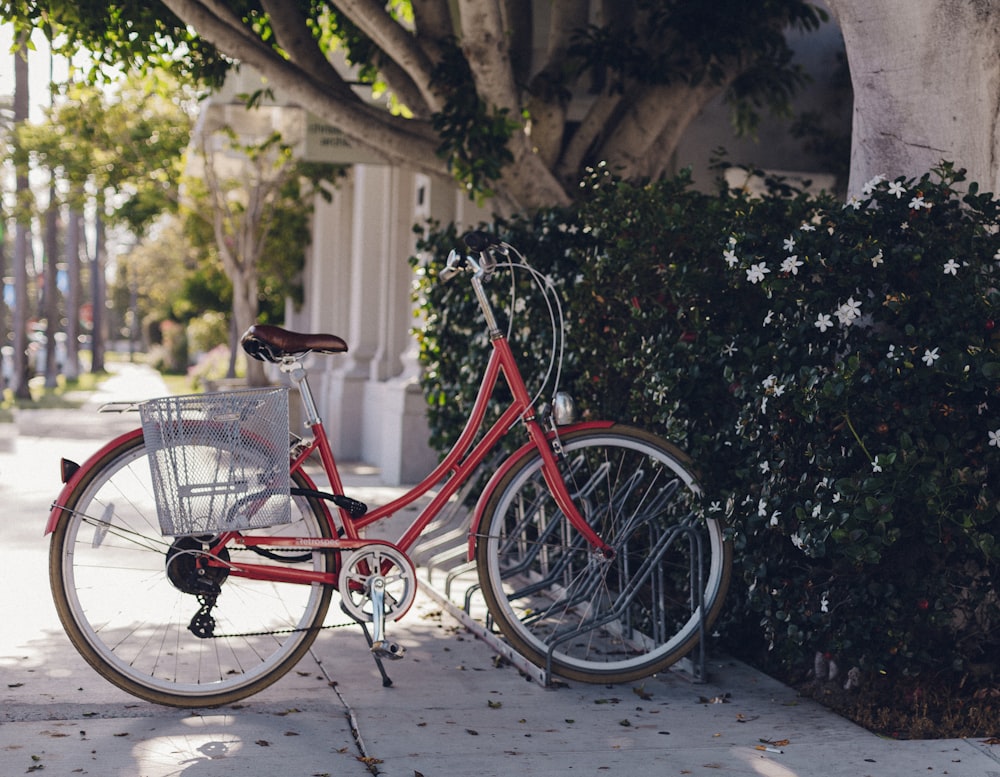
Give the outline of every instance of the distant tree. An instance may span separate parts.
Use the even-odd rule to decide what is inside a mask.
[[[760,110],[787,110],[791,94],[804,82],[784,37],[788,28],[815,30],[826,15],[806,0],[457,0],[396,0],[392,2],[276,0],[125,0],[111,5],[93,0],[8,0],[0,3],[0,16],[66,36],[67,47],[84,46],[99,53],[104,64],[122,63],[129,67],[167,63],[178,71],[219,83],[233,62],[253,66],[281,96],[307,108],[361,146],[378,152],[388,161],[432,174],[453,175],[472,193],[496,194],[496,206],[509,210],[564,203],[574,198],[581,170],[601,160],[628,178],[656,177],[668,170],[680,136],[702,108],[721,94],[728,98],[740,128],[752,127]]]
[[[262,297],[280,301],[286,296],[301,299],[299,281],[310,236],[309,219],[313,192],[323,193],[322,181],[333,181],[338,169],[330,165],[314,165],[297,161],[279,133],[245,142],[227,125],[202,132],[199,153],[203,167],[187,181],[184,214],[190,225],[190,235],[202,235],[201,246],[211,245],[211,252],[218,260],[231,284],[231,304],[230,375],[234,372],[238,336],[258,320]],[[266,381],[262,364],[252,359],[247,366],[249,385],[263,385]],[[209,150],[220,136],[225,138],[220,149]]]
[[[144,76],[132,75],[118,83],[114,89],[101,89],[92,84],[73,82],[63,85],[59,99],[40,124],[23,124],[16,134],[16,146],[39,167],[48,168],[60,183],[53,190],[72,214],[83,212],[86,203],[91,201],[97,220],[95,228],[97,239],[91,269],[92,298],[94,313],[92,370],[103,371],[103,344],[100,314],[104,306],[103,280],[105,235],[108,228],[123,230],[139,241],[162,214],[176,211],[184,151],[189,141],[195,94],[159,73]],[[75,318],[76,310],[71,310],[68,317]]]

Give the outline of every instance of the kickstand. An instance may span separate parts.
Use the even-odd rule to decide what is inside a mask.
[[[373,652],[372,655],[382,679],[382,683],[383,687],[391,687],[393,683],[387,674],[384,667],[382,660],[378,654]],[[366,623],[351,616],[361,627],[370,649],[375,645]]]
[[[387,674],[384,668],[383,662],[379,655],[373,652],[372,655],[382,679],[382,683],[383,687],[391,687],[393,683]],[[360,623],[362,628],[370,649],[375,645],[366,623]]]

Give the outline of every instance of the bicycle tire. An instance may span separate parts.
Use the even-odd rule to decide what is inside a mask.
[[[271,685],[298,663],[311,646],[326,617],[333,586],[272,583],[229,575],[220,584],[221,591],[211,612],[217,636],[198,637],[187,628],[201,606],[195,594],[185,593],[167,577],[168,553],[176,540],[159,532],[144,438],[139,434],[112,448],[85,473],[68,497],[51,538],[49,572],[56,608],[69,639],[87,662],[108,681],[135,696],[159,704],[185,708],[218,706],[245,698]],[[292,497],[292,521],[266,530],[271,535],[331,537],[322,505],[311,498]],[[297,550],[300,568],[334,572],[334,552]],[[301,473],[293,473],[293,486],[310,486]],[[254,556],[254,563],[287,563]],[[183,553],[168,563],[183,562]],[[181,567],[171,567],[175,578]]]
[[[479,579],[489,612],[506,639],[531,662],[567,679],[596,683],[629,682],[661,671],[687,654],[699,641],[701,612],[705,612],[704,629],[710,627],[721,610],[731,576],[732,550],[720,519],[699,517],[700,489],[684,455],[671,443],[642,430],[616,425],[605,430],[578,430],[561,436],[560,467],[575,503],[592,528],[617,551],[613,560],[601,560],[563,516],[543,480],[540,454],[531,449],[516,462],[489,496],[480,522],[476,550]]]

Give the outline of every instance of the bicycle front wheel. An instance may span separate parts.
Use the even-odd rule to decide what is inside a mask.
[[[698,642],[701,626],[709,627],[721,609],[731,573],[731,545],[725,540],[721,521],[701,516],[699,488],[683,454],[660,437],[618,424],[606,430],[585,430],[563,434],[560,464],[566,484],[583,518],[616,551],[612,559],[601,559],[561,513],[544,481],[540,456],[533,450],[516,463],[491,495],[483,513],[476,553],[480,581],[489,611],[510,643],[531,661],[565,678],[588,682],[626,682],[660,671],[687,654]]]
[[[204,547],[196,538],[162,537],[158,522],[145,443],[141,435],[126,440],[93,465],[67,499],[50,543],[50,581],[58,614],[72,643],[93,668],[109,681],[136,696],[155,703],[183,707],[217,706],[247,697],[275,682],[297,663],[308,650],[325,619],[332,592],[331,586],[278,583],[216,573],[217,595],[206,619],[201,610],[195,560]],[[330,537],[330,529],[320,504],[306,498],[292,497],[292,522],[266,530],[271,535]],[[236,546],[225,550],[234,557],[245,552],[254,563],[334,572],[333,552],[297,549],[292,552],[273,550],[264,558]],[[292,485],[306,486],[304,478],[296,472]]]

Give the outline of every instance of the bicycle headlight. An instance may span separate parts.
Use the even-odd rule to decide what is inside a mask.
[[[567,425],[576,422],[576,411],[574,399],[567,393],[563,392],[557,392],[553,399],[553,406],[552,415],[554,422],[557,426]]]

